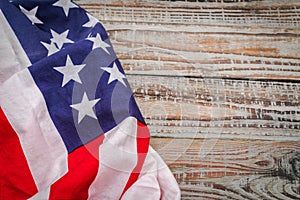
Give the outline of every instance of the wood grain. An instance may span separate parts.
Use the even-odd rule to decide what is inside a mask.
[[[292,83],[277,83],[257,81],[231,80],[221,79],[205,79],[151,76],[136,76],[128,75],[131,85],[134,89],[140,107],[144,115],[150,126],[151,132],[156,134],[160,137],[172,137],[199,138],[208,136],[212,138],[237,139],[277,140],[282,141],[292,141],[299,140],[300,117],[299,102],[295,96],[299,95],[299,85]]]
[[[300,199],[300,40],[300,1],[294,0],[197,0],[173,1],[151,0],[76,0],[76,2],[101,21],[108,32],[114,48],[124,68],[136,99],[151,132],[151,143],[169,165],[182,190],[182,199]]]
[[[181,187],[183,199],[275,199],[295,199],[299,198],[299,181],[300,176],[294,174],[296,169],[292,166],[292,158],[299,157],[300,145],[296,142],[251,141],[247,140],[227,140],[195,139],[191,142],[189,139],[152,138],[152,144],[165,159],[171,168]]]

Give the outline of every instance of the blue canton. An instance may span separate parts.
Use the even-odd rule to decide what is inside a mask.
[[[12,4],[7,1],[0,1],[0,8],[9,21],[26,53],[32,64],[28,69],[44,97],[50,116],[59,132],[69,152],[73,151],[77,148],[87,143],[115,127],[119,123],[129,116],[135,117],[143,123],[145,123],[137,106],[121,65],[113,49],[107,34],[103,27],[96,19],[72,2],[67,0],[46,0],[42,2],[15,0]],[[18,8],[23,13],[13,11]],[[12,13],[17,13],[16,16],[10,16]],[[24,31],[31,34],[24,34]]]

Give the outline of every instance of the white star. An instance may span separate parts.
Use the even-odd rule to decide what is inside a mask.
[[[60,0],[53,4],[53,6],[55,6],[62,7],[66,16],[68,16],[69,10],[72,8],[78,8],[78,6],[73,3],[69,0]]]
[[[110,47],[110,45],[104,42],[101,37],[99,33],[97,33],[96,37],[92,37],[86,38],[89,40],[93,42],[93,48],[91,49],[95,49],[101,47],[106,53],[110,54],[108,50],[107,51],[107,47]]]
[[[71,107],[77,110],[78,110],[78,123],[80,123],[83,118],[87,115],[96,119],[97,119],[97,117],[93,109],[93,108],[100,100],[100,98],[92,100],[89,100],[87,97],[86,93],[84,93],[83,96],[82,101],[80,103],[71,105],[69,106]]]
[[[95,26],[98,22],[98,20],[94,17],[87,13],[87,15],[89,19],[90,20],[81,26],[86,27],[87,27],[87,28]]]
[[[73,41],[67,38],[67,37],[69,30],[64,31],[66,32],[60,33],[60,34],[56,32],[51,29],[51,33],[53,37],[52,39],[51,37],[51,42],[56,43],[59,49],[61,49],[61,47],[62,47],[64,43],[73,43]]]
[[[33,25],[34,24],[43,24],[43,22],[36,17],[36,13],[37,13],[38,6],[34,8],[29,11],[24,8],[21,6],[20,7],[22,12],[29,18]]]
[[[48,52],[47,56],[51,55],[59,51],[59,50],[52,41],[50,44],[49,44],[41,41],[41,42],[48,51]]]
[[[109,80],[108,79],[108,83],[109,85],[112,81],[117,80],[122,83],[125,87],[127,87],[123,79],[127,78],[125,76],[125,75],[120,72],[116,64],[114,63],[112,68],[108,67],[102,67],[100,68],[104,70],[109,73],[110,73]]]
[[[63,78],[62,87],[66,84],[71,80],[73,80],[79,83],[82,83],[78,74],[83,68],[84,68],[85,64],[78,65],[74,65],[72,61],[69,56],[68,54],[67,57],[66,64],[65,66],[55,67],[53,68],[63,74]]]

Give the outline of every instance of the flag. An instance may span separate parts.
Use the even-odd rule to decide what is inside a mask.
[[[136,103],[122,67],[114,51],[106,31],[99,21],[70,0],[0,0],[0,57],[0,189],[0,199],[77,199],[176,199],[180,199],[180,192],[175,179],[167,166],[149,144],[149,131]]]

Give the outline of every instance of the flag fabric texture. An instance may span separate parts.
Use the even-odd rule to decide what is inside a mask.
[[[0,0],[0,7],[0,70],[0,200],[17,199],[76,199],[91,199],[95,200],[108,199],[167,199],[174,200],[180,198],[180,192],[175,179],[165,163],[149,144],[149,131],[135,101],[131,90],[120,63],[113,49],[107,33],[99,21],[70,0]]]

